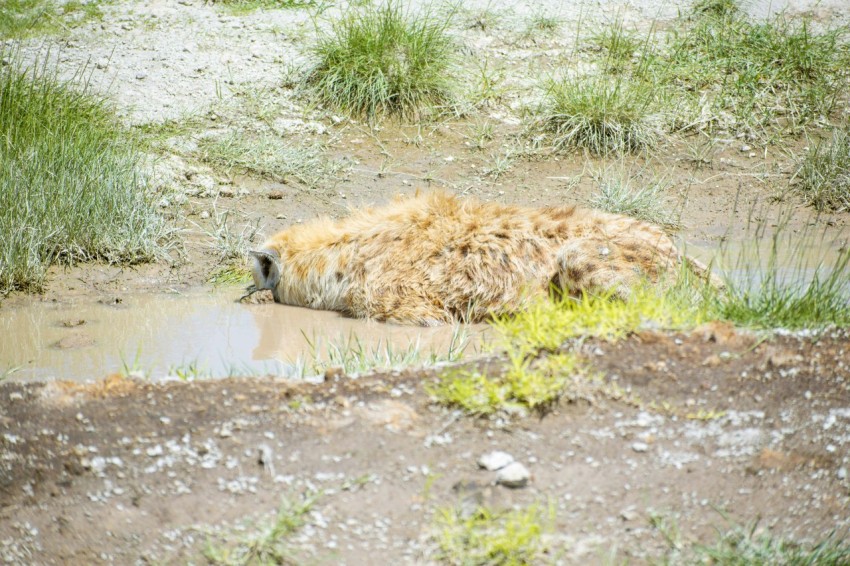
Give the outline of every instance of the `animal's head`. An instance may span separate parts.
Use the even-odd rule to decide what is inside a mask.
[[[251,254],[255,259],[252,273],[256,289],[259,290],[268,289],[275,290],[280,280],[281,273],[280,264],[280,255],[276,250],[268,248],[264,248],[258,251],[252,251]]]

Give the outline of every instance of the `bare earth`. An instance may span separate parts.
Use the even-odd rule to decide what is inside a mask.
[[[289,541],[295,562],[315,564],[426,564],[435,561],[434,509],[477,502],[499,508],[538,502],[555,510],[550,559],[561,564],[641,563],[676,555],[665,535],[677,530],[673,546],[714,541],[715,529],[752,524],[802,542],[850,534],[850,334],[838,331],[818,337],[749,335],[716,325],[687,335],[644,333],[617,343],[589,341],[580,348],[592,367],[628,393],[626,402],[604,398],[557,406],[552,413],[506,421],[464,417],[432,404],[422,386],[434,373],[415,370],[353,378],[334,374],[318,385],[258,377],[158,384],[92,374],[89,384],[0,382],[0,562],[18,564],[201,563],[204,544],[269,521],[283,498],[320,493],[304,527]],[[594,186],[593,176],[610,164],[582,155],[516,158],[501,175],[492,174],[496,159],[506,151],[526,150],[520,116],[530,86],[557,63],[558,52],[573,44],[578,25],[603,25],[619,14],[638,29],[647,29],[654,18],[669,26],[686,2],[566,3],[522,4],[493,29],[462,28],[456,32],[466,52],[503,69],[504,94],[473,117],[419,125],[387,124],[378,129],[315,108],[282,81],[291,66],[309,63],[307,48],[316,35],[306,10],[277,10],[238,16],[197,0],[118,1],[104,7],[105,20],[83,24],[57,40],[51,55],[68,77],[88,61],[92,85],[114,99],[121,118],[134,127],[193,116],[199,123],[187,134],[167,136],[154,151],[154,186],[163,212],[182,231],[181,244],[160,262],[130,268],[96,265],[54,268],[43,298],[18,295],[5,298],[0,311],[39,300],[85,304],[129,294],[202,287],[222,261],[216,221],[224,211],[248,247],[286,226],[324,214],[339,216],[350,207],[385,201],[396,193],[438,187],[487,199],[531,205],[584,203]],[[682,242],[697,256],[710,257],[725,234],[741,245],[748,216],[776,214],[773,197],[786,192],[805,139],[789,139],[778,145],[737,138],[712,140],[697,135],[622,164],[645,178],[659,175],[668,179],[670,207],[683,212]],[[344,165],[312,186],[293,178],[252,177],[239,169],[213,168],[202,159],[199,140],[236,129],[277,135],[293,144],[321,142],[327,159]],[[477,458],[492,449],[508,452],[532,471],[528,487],[514,490],[495,484],[495,474],[477,468]],[[511,32],[535,7],[563,12],[562,32],[544,41],[519,41]],[[791,4],[791,12],[809,10],[823,21],[847,21],[850,13],[843,1]],[[495,136],[481,149],[470,141],[477,120],[491,123]],[[787,197],[796,210],[789,233],[802,234],[811,221],[810,211]],[[43,39],[23,41],[22,50],[31,60],[44,51]],[[837,235],[850,221],[845,213],[820,226]],[[762,15],[778,3],[752,2],[751,11]]]
[[[428,563],[434,551],[432,510],[472,500],[497,507],[543,501],[557,510],[551,555],[563,563],[596,563],[613,556],[639,564],[671,551],[660,531],[649,526],[653,516],[679,528],[681,544],[712,538],[713,528],[729,528],[727,520],[748,524],[760,517],[759,526],[805,541],[850,528],[847,447],[850,437],[850,341],[844,332],[816,341],[785,336],[762,341],[716,326],[686,336],[646,333],[616,344],[590,343],[582,347],[593,366],[641,401],[562,404],[544,418],[529,417],[512,424],[463,418],[431,405],[420,384],[431,377],[427,372],[375,375],[354,380],[339,376],[316,386],[260,378],[156,385],[115,379],[95,384],[7,384],[0,389],[3,452],[0,497],[0,558],[9,562],[70,564],[198,562],[203,542],[248,520],[269,520],[283,497],[314,491],[323,493],[291,547],[299,562],[322,564]],[[493,448],[509,452],[532,471],[531,485],[521,490],[494,485],[495,474],[477,468],[477,457]]]

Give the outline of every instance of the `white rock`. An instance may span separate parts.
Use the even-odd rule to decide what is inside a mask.
[[[105,69],[107,68],[109,64],[109,60],[106,58],[101,58],[96,61],[95,65],[97,69]]]
[[[511,488],[518,488],[525,487],[528,483],[531,475],[527,468],[522,464],[518,462],[512,462],[498,471],[497,476],[497,483]]]
[[[494,471],[502,469],[515,461],[514,456],[502,451],[494,451],[481,455],[478,461],[478,466],[489,471]]]
[[[632,444],[632,449],[636,452],[642,453],[647,452],[649,449],[649,445],[643,442],[636,442]]]

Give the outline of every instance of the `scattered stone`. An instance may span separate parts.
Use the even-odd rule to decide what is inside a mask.
[[[521,488],[526,486],[530,479],[531,475],[527,468],[521,463],[515,461],[498,470],[496,483],[511,488]]]
[[[141,71],[141,72],[136,73],[135,78],[138,80],[144,80],[146,77],[147,79],[147,74],[145,71]]]
[[[281,200],[284,196],[282,191],[278,190],[271,190],[268,195],[268,199],[273,200]]]
[[[839,480],[843,480],[847,479],[848,475],[847,469],[842,467],[838,469],[836,475]]]
[[[210,218],[210,214],[208,211],[204,210],[199,215],[200,218],[202,219],[206,219]]]
[[[497,471],[507,466],[515,461],[514,456],[502,451],[493,451],[482,455],[481,455],[477,462],[479,467],[491,471]]]
[[[642,442],[636,442],[632,444],[632,449],[636,452],[640,453],[644,453],[648,451],[650,446],[646,443]]]
[[[232,198],[235,194],[232,188],[223,186],[219,188],[219,196],[227,198]]]
[[[109,64],[109,60],[106,58],[101,58],[96,61],[95,66],[98,69],[105,69],[107,68]]]
[[[740,151],[746,153],[746,152],[750,152],[752,149],[752,147],[746,144],[741,146]]]

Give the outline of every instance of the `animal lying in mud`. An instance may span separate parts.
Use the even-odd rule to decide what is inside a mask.
[[[518,311],[530,300],[556,292],[578,295],[584,292],[606,291],[626,300],[635,286],[647,280],[656,283],[675,280],[683,258],[668,235],[659,227],[629,217],[572,206],[545,208],[530,208],[493,203],[437,192],[409,197],[399,197],[386,206],[358,210],[342,220],[321,219],[286,229],[269,239],[255,255],[253,274],[256,290],[270,289],[277,303],[338,311],[348,316],[405,324],[432,326],[457,321],[480,322],[498,314]],[[705,268],[688,260],[689,267],[704,276]]]

